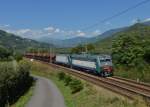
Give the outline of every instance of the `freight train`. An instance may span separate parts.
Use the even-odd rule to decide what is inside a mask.
[[[39,60],[46,62],[48,62],[61,65],[67,67],[74,69],[80,70],[81,71],[88,72],[88,73],[104,77],[112,76],[113,74],[113,67],[112,60],[110,55],[90,55],[86,54],[82,55],[83,54],[79,55],[74,54],[76,55],[58,54],[51,54],[45,53],[39,54],[29,53],[28,53],[25,55],[27,58]]]

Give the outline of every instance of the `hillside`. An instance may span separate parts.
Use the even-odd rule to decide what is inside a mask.
[[[38,48],[40,47],[43,48],[41,47],[46,48],[47,48],[51,45],[44,43],[42,43],[29,39],[22,38],[17,36],[13,34],[8,33],[2,30],[0,30],[0,45],[2,46],[10,49],[14,49],[21,52],[24,52],[27,48],[31,47]]]
[[[113,35],[119,32],[121,32],[126,30],[130,27],[128,26],[124,27],[111,29],[101,34],[94,37],[86,38],[88,37],[76,37],[68,39],[62,40],[57,39],[53,39],[52,37],[47,36],[36,39],[38,41],[46,43],[51,43],[60,48],[65,48],[74,47],[80,44],[91,43],[97,42],[97,45],[99,45],[99,41],[104,40],[104,42],[106,42],[108,37],[109,38],[111,39]],[[150,21],[145,21],[141,22],[142,24],[146,25],[150,25]],[[102,45],[104,44],[106,43],[102,43]],[[97,51],[99,51],[98,49]]]
[[[142,34],[143,35],[149,35],[150,30],[148,30],[149,28],[149,26],[141,24],[136,24],[132,26],[123,31],[117,33],[111,36],[104,39],[98,41],[94,43],[94,44],[96,48],[95,52],[98,53],[111,53],[112,42],[115,38],[117,40],[119,35],[123,34],[128,35],[129,35],[133,36],[130,34],[135,33],[138,35]],[[147,38],[145,37],[144,37],[145,39]]]
[[[97,42],[94,44],[96,48],[95,52],[98,53],[111,53],[113,58],[113,63],[115,67],[115,71],[118,71],[113,73],[115,74],[115,75],[123,77],[137,80],[138,78],[140,81],[149,82],[150,84],[150,71],[149,73],[150,67],[150,26],[143,24],[135,24],[124,31],[117,33],[112,36]]]
[[[93,43],[99,40],[101,40],[111,36],[116,33],[122,31],[126,29],[128,27],[124,27],[122,28],[118,28],[109,30],[95,37],[89,37],[91,38],[85,37],[76,37],[68,39],[62,40],[54,39],[50,37],[46,36],[48,37],[42,37],[37,39],[37,41],[48,43],[51,43],[58,47],[63,48],[74,47],[80,44]]]

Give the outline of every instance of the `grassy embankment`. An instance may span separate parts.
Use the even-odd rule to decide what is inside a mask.
[[[53,80],[53,81],[58,87],[61,91],[65,99],[65,100],[67,107],[102,107],[146,107],[145,103],[143,102],[135,101],[131,101],[119,95],[96,86],[92,84],[85,82],[87,81],[82,80],[82,82],[84,85],[84,89],[77,93],[73,94],[71,93],[71,89],[67,86],[65,86],[64,82],[59,80],[58,77],[58,73],[64,71],[61,69],[55,69],[47,65],[37,62],[33,61],[35,62],[31,62],[32,66],[32,74],[45,77],[49,79]]]

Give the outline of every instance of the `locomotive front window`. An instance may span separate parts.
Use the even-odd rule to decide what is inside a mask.
[[[111,59],[101,59],[100,62],[102,66],[105,65],[112,65],[112,63]]]

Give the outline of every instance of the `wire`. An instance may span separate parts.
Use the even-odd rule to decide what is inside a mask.
[[[127,12],[136,8],[140,6],[149,2],[150,2],[150,0],[145,0],[143,1],[138,3],[126,9],[111,16],[100,21],[99,22],[87,27],[81,29],[82,31],[90,29],[97,26],[101,23],[103,23],[107,21],[111,20],[117,17],[122,15],[123,14],[127,13]]]

